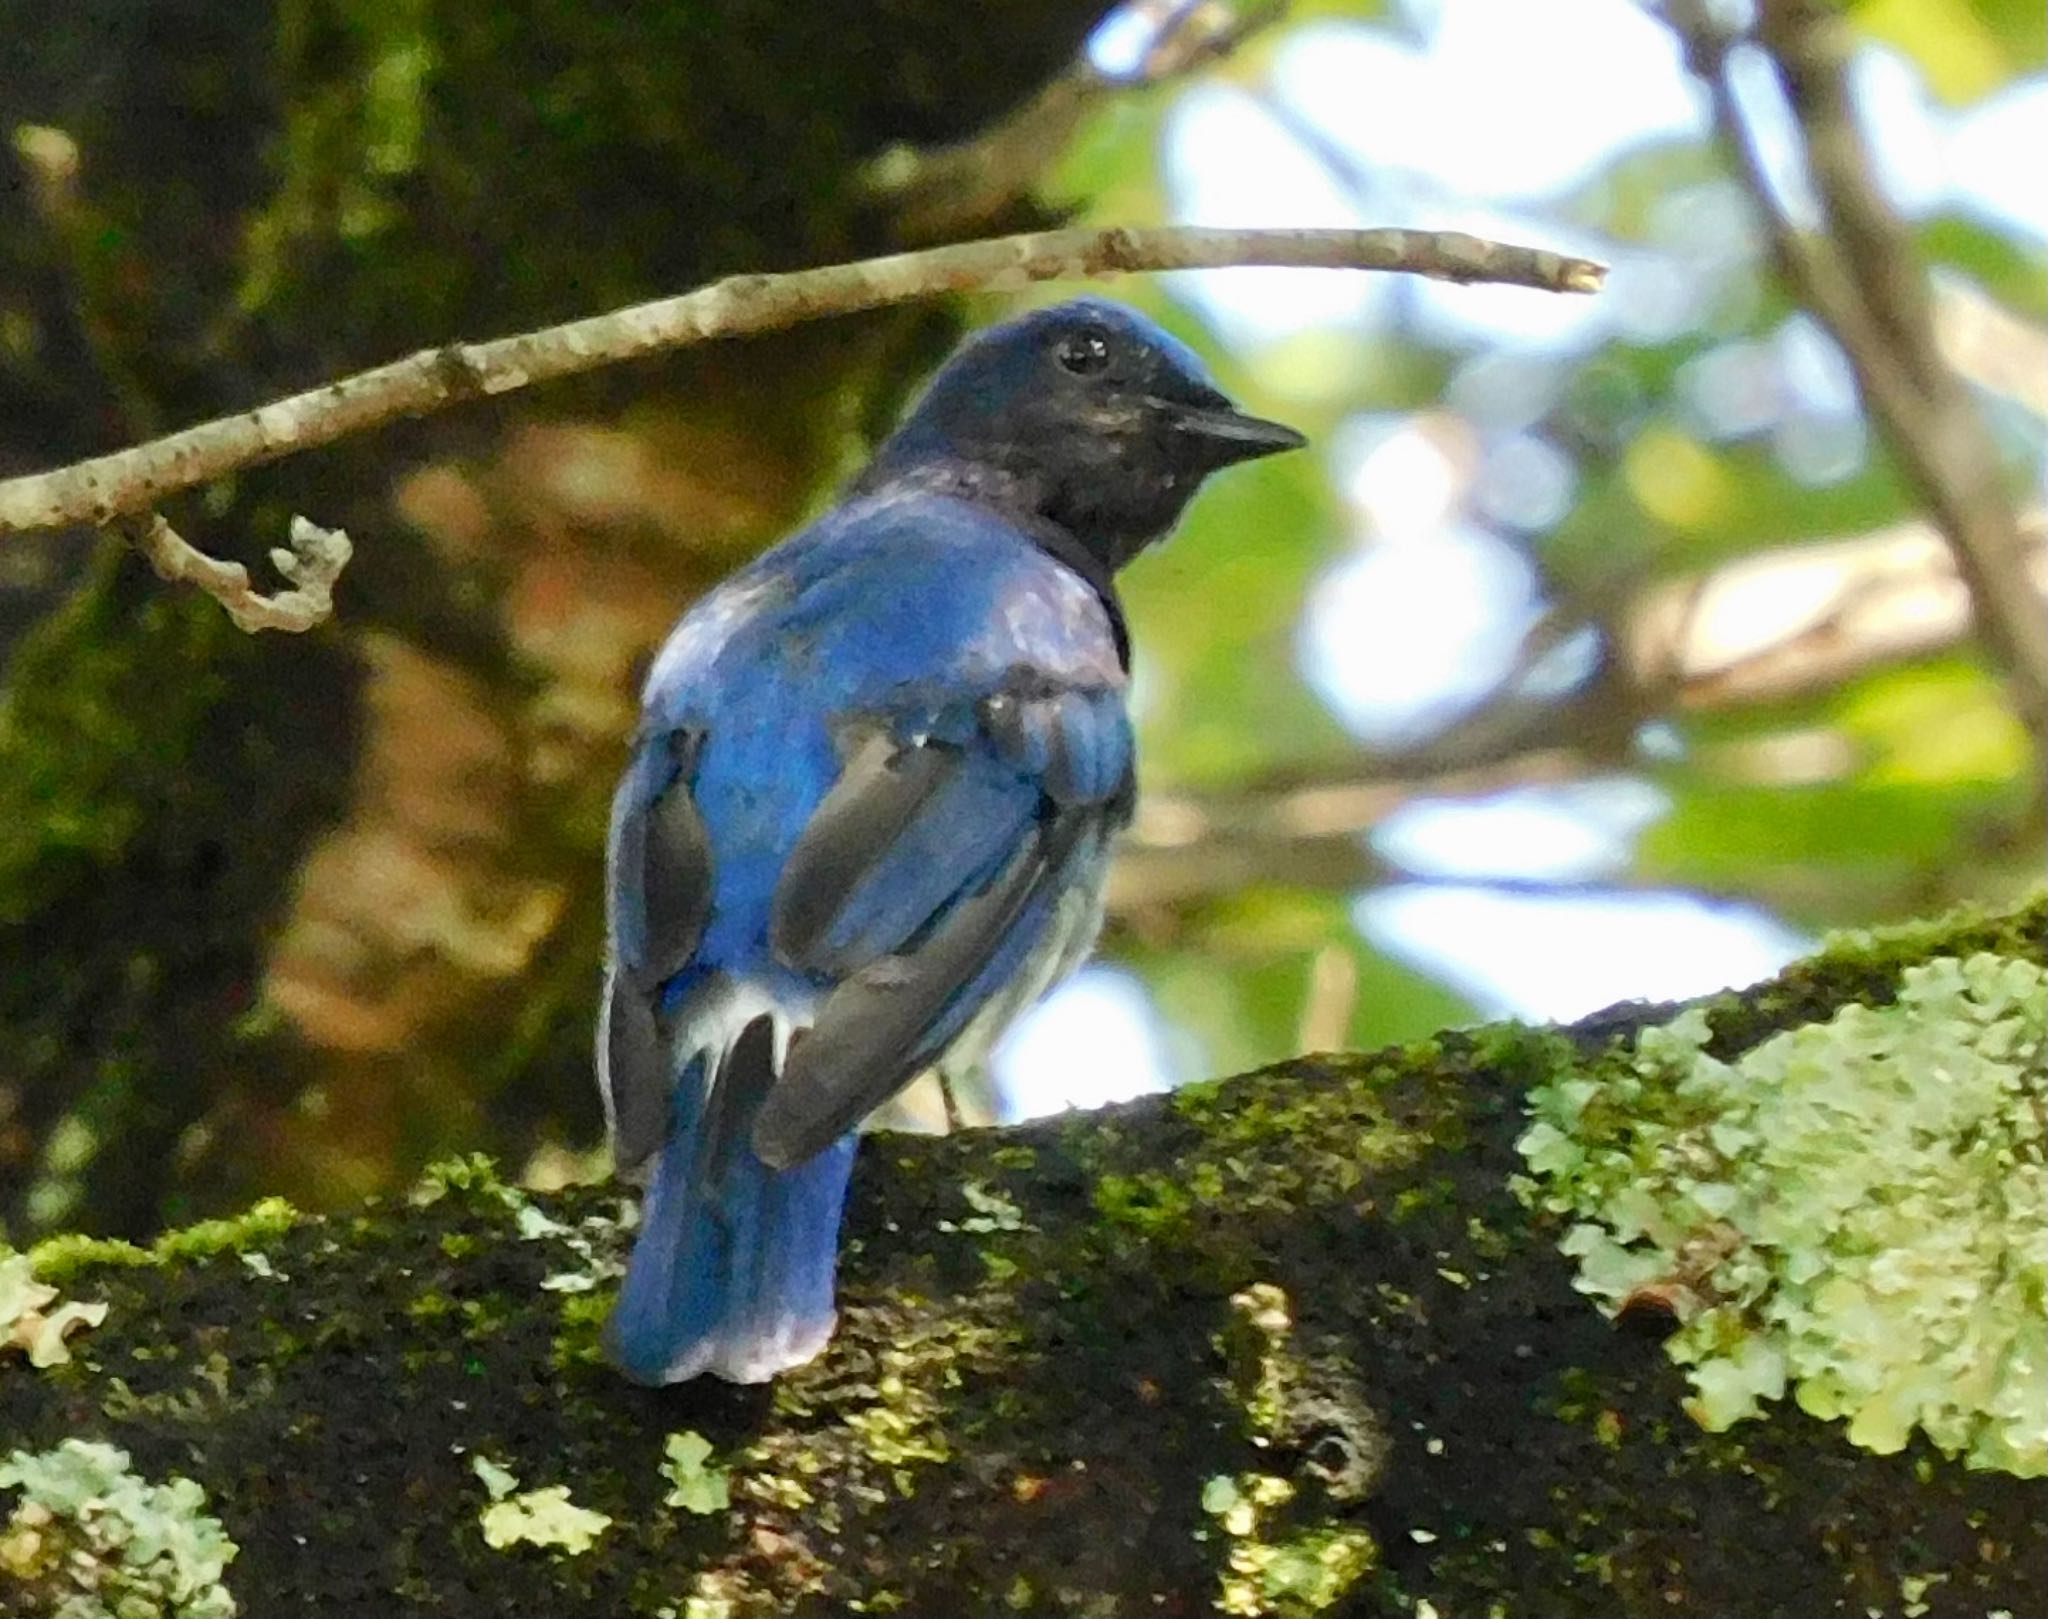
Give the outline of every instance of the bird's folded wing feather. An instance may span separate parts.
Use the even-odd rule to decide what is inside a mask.
[[[612,834],[611,962],[600,1051],[615,1160],[627,1175],[647,1165],[668,1130],[676,1056],[667,1003],[717,918],[723,857],[694,792],[714,760],[728,792],[734,765],[729,682],[789,682],[795,704],[825,711],[839,766],[787,853],[775,861],[759,969],[806,977],[819,994],[762,1109],[754,1142],[771,1162],[795,1163],[824,1146],[935,1059],[1048,935],[1055,905],[1130,811],[1131,748],[1113,603],[986,515],[956,503],[904,497],[845,511],[770,557],[774,566],[736,577],[686,619],[649,681],[648,720],[615,806]],[[956,576],[972,587],[933,595],[931,578]],[[820,683],[811,691],[789,672],[802,662]],[[748,963],[729,959],[717,967],[744,980]]]
[[[668,1125],[671,1060],[656,1017],[660,984],[690,962],[708,919],[712,879],[710,837],[690,791],[690,779],[702,736],[694,731],[674,731],[642,740],[614,803],[607,908],[612,957],[601,1011],[600,1058],[601,1087],[615,1159],[622,1173],[635,1174],[660,1148]]]
[[[842,776],[815,813],[787,863],[776,897],[773,944],[786,965],[834,980],[809,1029],[799,1034],[755,1124],[755,1149],[770,1164],[799,1163],[844,1133],[936,1058],[1039,944],[1084,852],[1092,852],[1129,810],[1132,744],[1119,692],[1106,689],[1051,691],[999,692],[917,737],[876,733],[850,752]]]

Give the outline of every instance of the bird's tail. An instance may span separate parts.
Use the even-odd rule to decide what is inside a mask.
[[[679,1382],[707,1372],[733,1382],[756,1383],[816,1356],[832,1334],[839,1223],[856,1142],[850,1136],[788,1170],[771,1170],[756,1157],[750,1140],[754,1115],[776,1075],[777,1043],[768,1017],[749,1022],[726,1050],[693,1057],[677,1084],[673,1124],[643,1202],[641,1227],[605,1340],[611,1359],[630,1378],[647,1386]]]

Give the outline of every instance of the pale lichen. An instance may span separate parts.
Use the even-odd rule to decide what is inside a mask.
[[[76,1332],[102,1324],[109,1308],[104,1301],[58,1303],[59,1288],[37,1278],[29,1256],[0,1252],[0,1357],[12,1349],[25,1353],[31,1365],[40,1369],[70,1361],[71,1355],[65,1340]]]
[[[725,1512],[730,1505],[729,1469],[709,1465],[714,1446],[699,1433],[690,1430],[668,1435],[664,1448],[664,1459],[659,1471],[670,1487],[664,1499],[665,1504],[698,1516]]]
[[[1562,1245],[1579,1263],[1578,1286],[1612,1311],[1643,1300],[1678,1317],[1669,1352],[1690,1369],[1695,1419],[1721,1430],[1788,1391],[1813,1415],[1847,1418],[1850,1440],[1880,1453],[1900,1450],[1917,1427],[1945,1453],[2026,1477],[2048,1473],[2048,1116],[2041,1067],[2048,1050],[2048,974],[2031,963],[1986,953],[1905,968],[1892,1006],[1847,1005],[1826,1021],[1784,1031],[1731,1062],[1711,1056],[1709,1019],[1697,1009],[1641,1036],[1627,1065],[1601,1078],[1573,1074],[1536,1089],[1519,1148],[1535,1178],[1520,1185],[1527,1200],[1573,1221]]]
[[[968,1180],[960,1188],[961,1197],[973,1213],[961,1220],[941,1219],[937,1228],[944,1233],[958,1232],[981,1235],[1026,1229],[1026,1224],[1016,1203],[999,1191],[993,1191],[979,1180]]]
[[[524,1543],[573,1557],[588,1551],[613,1520],[607,1515],[579,1507],[570,1500],[568,1486],[558,1485],[518,1492],[518,1479],[504,1466],[481,1454],[472,1459],[472,1469],[491,1498],[479,1514],[479,1524],[486,1544],[498,1550]]]
[[[22,1496],[0,1532],[0,1574],[14,1583],[6,1612],[60,1619],[230,1619],[239,1610],[221,1577],[239,1550],[209,1513],[201,1486],[179,1476],[157,1485],[131,1472],[129,1454],[111,1445],[72,1438],[41,1454],[17,1450],[0,1463],[0,1489],[17,1488]]]
[[[623,1247],[616,1190],[520,1191],[472,1161],[452,1168],[432,1209],[386,1205],[302,1225],[258,1251],[170,1263],[149,1250],[74,1237],[53,1247],[66,1296],[111,1300],[109,1323],[86,1343],[95,1371],[0,1375],[0,1432],[33,1449],[86,1429],[202,1479],[221,1518],[252,1529],[231,1572],[245,1606],[274,1593],[315,1593],[337,1609],[710,1618],[786,1612],[1196,1612],[1485,1614],[1497,1606],[1598,1619],[1622,1612],[2041,1612],[2037,1481],[1964,1471],[1933,1454],[1870,1456],[1784,1401],[1765,1420],[1703,1435],[1674,1408],[1684,1378],[1571,1295],[1554,1219],[1529,1219],[1505,1193],[1528,1089],[1629,1070],[1640,1013],[1557,1033],[1498,1028],[1442,1037],[1432,1055],[1323,1056],[1212,1086],[1212,1096],[933,1142],[869,1142],[849,1210],[841,1328],[829,1353],[762,1390],[635,1391],[597,1363],[610,1287],[546,1289],[550,1272],[589,1273],[569,1234],[606,1256]],[[1896,998],[1900,961],[1877,946],[1711,1002],[1709,1054],[1731,1064],[1781,1029]],[[485,1545],[471,1458],[480,1450],[566,1495],[529,1504],[612,1516],[587,1553]],[[2045,923],[1975,927],[1950,954],[2029,954]],[[729,1507],[699,1515],[664,1498],[685,1479],[729,1469]],[[715,1448],[694,1472],[663,1441],[692,1426]],[[1339,1161],[1363,1147],[1386,1150],[1358,1177]],[[1704,1261],[1726,1237],[1711,1230],[1685,1257]]]

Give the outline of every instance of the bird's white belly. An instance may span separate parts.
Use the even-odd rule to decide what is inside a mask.
[[[1102,927],[1104,886],[1109,860],[1107,837],[1079,871],[1076,880],[1059,901],[1045,938],[1007,985],[994,993],[935,1065],[948,1083],[962,1082],[981,1071],[998,1040],[1011,1023],[1069,975],[1090,955]]]

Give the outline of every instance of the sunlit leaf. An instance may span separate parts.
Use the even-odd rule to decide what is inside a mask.
[[[1872,751],[1872,763],[1865,779],[1877,785],[2016,781],[2028,767],[2031,754],[2025,730],[1993,680],[1979,668],[1951,661],[1937,666],[1887,672],[1866,682],[1840,705],[1842,728]]]
[[[1935,94],[1954,105],[1975,101],[2022,73],[2039,68],[2048,49],[2048,31],[2042,7],[2034,0],[1859,0],[1850,13],[1863,32],[1900,50],[1921,68]]]
[[[2013,312],[2035,320],[2048,319],[2048,258],[2037,245],[1962,215],[1944,213],[1923,223],[1918,232],[1919,247],[1932,264],[1951,266],[1967,274],[1993,298]]]
[[[1913,509],[1891,460],[1873,453],[1858,472],[1833,484],[1811,485],[1791,475],[1767,443],[1747,442],[1709,448],[1685,439],[1683,464],[1676,469],[1690,482],[1689,490],[1659,490],[1659,481],[1672,473],[1658,457],[1631,461],[1626,470],[1589,478],[1574,509],[1539,545],[1546,564],[1567,584],[1592,584],[1644,568],[1657,572],[1693,572],[1761,548],[1806,540],[1836,539],[1880,528],[1909,514]],[[1635,498],[1640,487],[1672,515],[1686,517],[1685,525],[1661,520]]]

